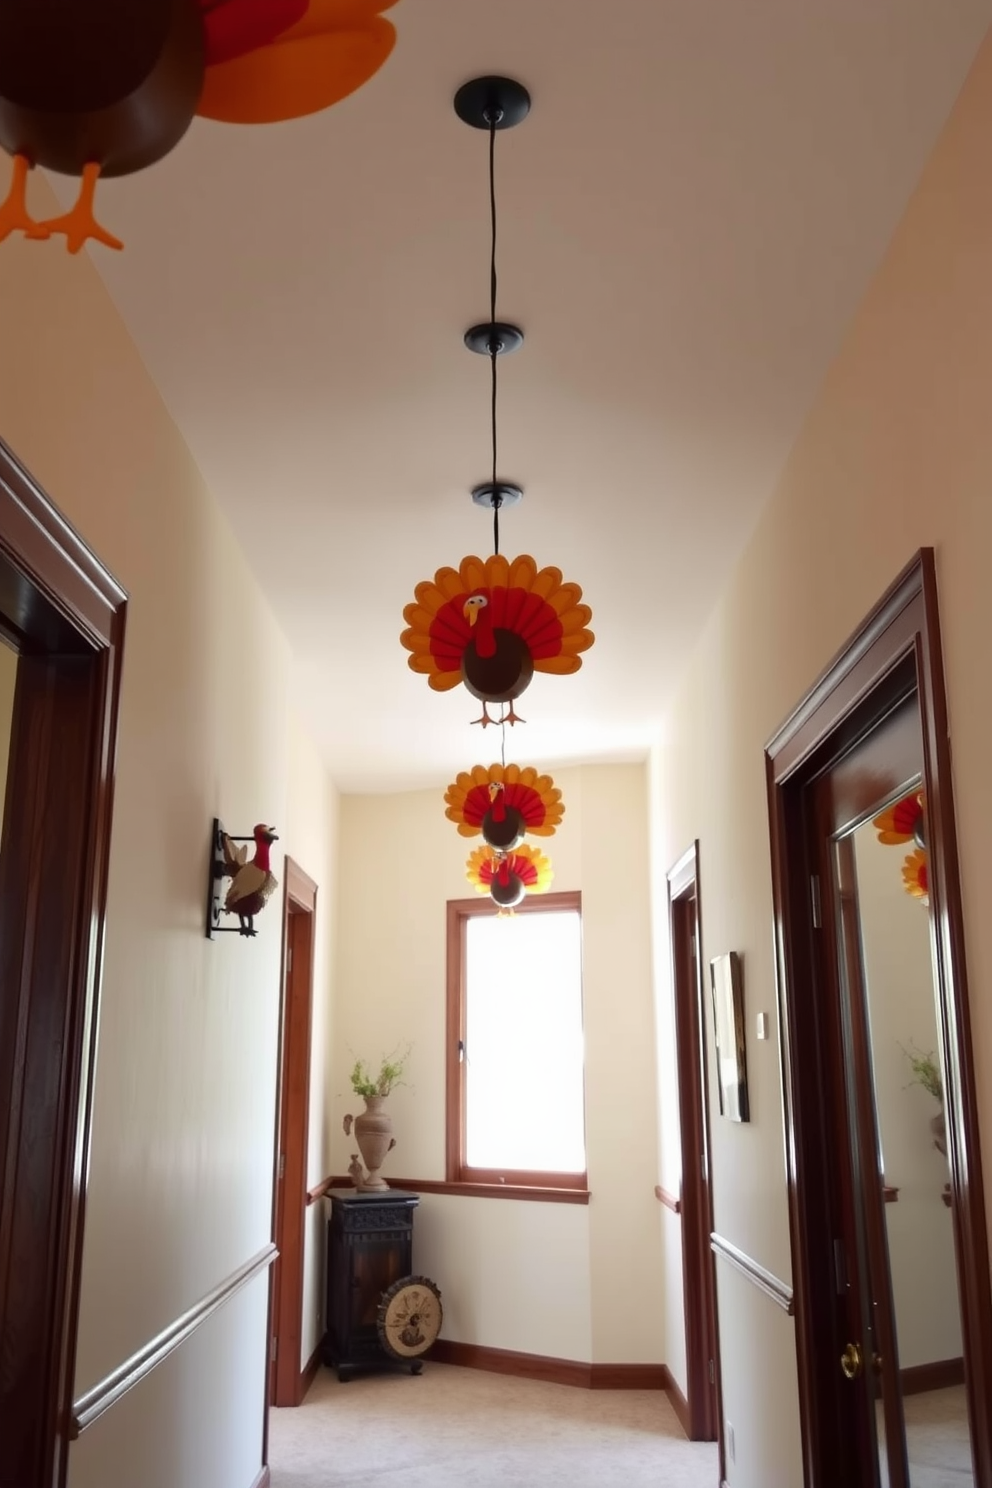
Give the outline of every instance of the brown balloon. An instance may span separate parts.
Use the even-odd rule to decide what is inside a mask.
[[[85,165],[97,164],[103,176],[122,175],[145,168],[168,154],[184,135],[194,115],[204,82],[203,28],[199,0],[11,0],[2,0],[0,7],[0,145],[8,154],[68,175],[82,175]]]
[[[496,628],[493,632],[495,645],[494,654],[487,657],[479,656],[474,641],[468,642],[463,652],[461,666],[463,680],[467,690],[480,700],[496,703],[510,701],[520,696],[532,679],[534,667],[531,651],[521,636],[508,629]]]
[[[525,824],[522,814],[516,807],[504,807],[505,814],[502,820],[495,820],[492,808],[483,817],[481,831],[484,841],[497,851],[508,852],[519,844],[525,834]]]
[[[513,908],[520,904],[525,896],[526,890],[523,881],[516,873],[511,871],[508,876],[507,882],[503,883],[498,877],[494,877],[490,887],[490,895],[494,902],[502,908]]]

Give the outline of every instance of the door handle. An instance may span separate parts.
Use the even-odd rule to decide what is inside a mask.
[[[861,1346],[856,1343],[848,1343],[841,1356],[840,1365],[843,1375],[849,1380],[853,1380],[862,1374],[864,1361]]]

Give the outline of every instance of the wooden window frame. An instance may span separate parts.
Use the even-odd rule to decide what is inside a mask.
[[[564,1202],[589,1203],[588,1173],[479,1168],[465,1162],[466,1070],[459,1053],[465,1038],[466,923],[471,919],[498,915],[499,909],[491,899],[481,897],[447,902],[446,1053],[446,1188],[469,1192],[479,1196],[513,1196]],[[564,891],[524,899],[514,913],[578,912],[582,916],[581,892]]]

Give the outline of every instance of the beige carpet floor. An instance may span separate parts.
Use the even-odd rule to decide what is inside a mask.
[[[268,1450],[273,1488],[505,1488],[718,1488],[718,1465],[715,1445],[688,1443],[664,1393],[649,1391],[589,1391],[426,1362],[421,1377],[387,1373],[358,1376],[342,1385],[331,1370],[321,1369],[302,1407],[270,1411]]]
[[[904,1404],[907,1450],[912,1488],[972,1488],[974,1481],[971,1457],[967,1402],[963,1385],[905,1397]],[[884,1427],[879,1404],[878,1421],[882,1488],[888,1488],[889,1478],[884,1455]]]

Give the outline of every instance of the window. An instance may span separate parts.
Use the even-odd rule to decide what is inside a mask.
[[[490,899],[451,901],[448,906],[447,1127],[447,1181],[586,1192],[587,1188],[584,1119],[584,1052],[581,969],[581,905],[579,893],[557,893],[526,900],[512,916],[502,916]]]

